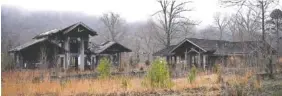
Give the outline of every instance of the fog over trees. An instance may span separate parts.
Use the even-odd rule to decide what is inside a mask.
[[[32,11],[13,6],[3,5],[1,9],[2,13],[1,17],[2,29],[2,52],[7,52],[11,48],[29,41],[37,34],[51,30],[65,27],[78,22],[82,22],[89,26],[98,32],[98,36],[95,36],[90,39],[93,44],[99,44],[108,40],[114,40],[132,49],[133,51],[130,56],[140,57],[142,61],[152,58],[151,54],[167,45],[174,45],[182,39],[191,37],[195,38],[228,40],[235,41],[239,41],[258,40],[261,36],[261,16],[259,14],[257,7],[247,7],[243,10],[240,10],[236,13],[229,15],[218,12],[214,14],[214,23],[211,25],[198,27],[201,21],[195,20],[191,20],[187,17],[183,18],[177,13],[171,15],[171,17],[178,17],[172,20],[170,25],[168,21],[170,17],[165,15],[162,11],[165,6],[161,6],[160,7],[160,11],[152,14],[152,18],[148,18],[148,21],[128,22],[124,18],[114,12],[110,13],[104,13],[104,15],[98,16],[90,15],[80,12],[72,12],[62,11],[58,12],[54,11]],[[160,2],[160,5],[165,4],[168,8],[172,4],[179,5],[177,10],[172,10],[174,12],[185,12],[194,11],[190,9],[183,9],[182,7],[191,2],[178,3],[180,2]],[[266,14],[267,20],[271,17]],[[167,37],[173,39],[168,41]],[[112,26],[115,22],[117,26]],[[270,34],[265,37],[269,38]],[[274,45],[278,43],[270,43]],[[119,20],[116,22],[113,20]],[[116,19],[112,17],[117,17]]]

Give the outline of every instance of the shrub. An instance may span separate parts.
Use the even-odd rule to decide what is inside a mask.
[[[219,72],[220,74],[221,68],[220,70],[220,65],[219,64],[215,64],[213,67],[214,72],[218,74]]]
[[[15,63],[17,63],[13,61],[16,61],[11,57],[13,56],[11,56],[7,53],[1,53],[1,67],[2,71],[8,70],[12,70],[15,69],[16,65]]]
[[[144,69],[142,65],[139,69],[140,71],[144,71]]]
[[[125,77],[122,77],[121,82],[122,87],[121,85],[121,87],[125,89],[127,89],[131,84],[129,79]]]
[[[150,61],[148,60],[146,60],[145,63],[148,67],[150,65]]]
[[[167,88],[172,86],[172,82],[170,78],[169,71],[167,64],[167,62],[165,60],[158,58],[155,60],[154,60],[151,66],[148,71],[146,78],[147,82],[148,81],[147,83],[149,83],[151,87],[156,87]]]
[[[274,96],[282,96],[282,90],[278,90],[280,91],[275,91],[273,95]]]
[[[98,74],[99,72],[99,78],[106,78],[110,76],[110,62],[107,58],[103,57],[100,62],[97,68]]]
[[[35,77],[32,79],[32,83],[40,83],[41,81],[40,77]]]
[[[193,64],[193,66],[190,71],[188,76],[188,80],[191,84],[192,83],[195,81],[197,73],[197,69]]]
[[[222,77],[220,64],[215,64],[213,67],[214,74],[215,72],[217,75],[217,81],[218,83],[222,81]]]

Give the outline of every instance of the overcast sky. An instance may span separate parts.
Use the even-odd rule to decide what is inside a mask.
[[[35,11],[42,10],[63,11],[74,11],[83,12],[87,14],[92,15],[101,16],[103,13],[112,11],[113,12],[118,13],[129,22],[144,21],[157,11],[160,10],[160,6],[156,0],[4,0],[3,3],[4,4],[10,5],[19,6],[28,10]],[[188,8],[192,8],[195,10],[192,12],[187,12],[186,16],[191,18],[194,20],[201,21],[200,27],[201,26],[205,26],[213,23],[213,17],[216,12],[221,12],[225,14],[232,12],[232,8],[226,8],[220,7],[220,5],[217,0],[194,0],[194,2],[190,4],[187,5]],[[280,2],[280,5],[282,5],[282,2]]]

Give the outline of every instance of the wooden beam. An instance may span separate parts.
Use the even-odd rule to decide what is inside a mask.
[[[198,67],[202,66],[201,65],[201,55],[202,54],[198,53]]]
[[[174,63],[177,64],[177,56],[174,56]]]
[[[66,50],[65,55],[65,59],[64,57],[65,61],[63,67],[64,70],[68,69],[68,66],[70,62],[70,54],[69,56],[70,48],[69,44],[70,42],[70,37],[67,37],[65,42],[64,43],[64,47]]]
[[[206,65],[206,61],[207,55],[203,55],[203,68],[205,71],[206,67],[205,69]]]
[[[119,61],[119,67],[121,64],[121,53],[118,53],[118,61],[119,59],[118,63]]]
[[[186,48],[186,51],[184,53],[184,57],[185,61],[184,62],[184,69],[185,71],[188,64],[188,58],[187,57],[188,53]]]
[[[84,63],[85,59],[84,48],[84,38],[82,37],[80,37],[81,41],[80,39],[81,43],[80,41],[80,51],[79,60],[80,58],[79,66],[79,70],[84,71],[85,61]]]

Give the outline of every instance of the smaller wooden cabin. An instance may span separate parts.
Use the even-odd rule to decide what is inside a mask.
[[[247,62],[249,65],[260,63],[260,61],[256,60],[252,60],[257,57],[259,53],[262,49],[262,47],[261,47],[263,43],[259,41],[234,42],[221,40],[211,40],[203,39],[191,38],[187,38],[182,41],[176,45],[173,45],[160,50],[153,54],[154,56],[165,57],[167,58],[168,63],[175,65],[181,64],[184,69],[191,68],[193,65],[199,68],[206,69],[210,69],[216,64],[220,64],[224,66],[238,66],[239,64],[243,64]],[[244,58],[248,56],[248,59]]]
[[[92,52],[94,52],[96,54],[95,57],[91,57],[94,59],[91,59],[96,61],[93,61],[95,65],[93,66],[97,66],[99,64],[99,60],[103,57],[105,57],[109,58],[112,64],[116,66],[121,64],[121,58],[123,53],[128,52],[132,52],[132,50],[128,48],[117,42],[111,41],[107,41],[103,43],[102,44],[92,48],[91,51]]]

